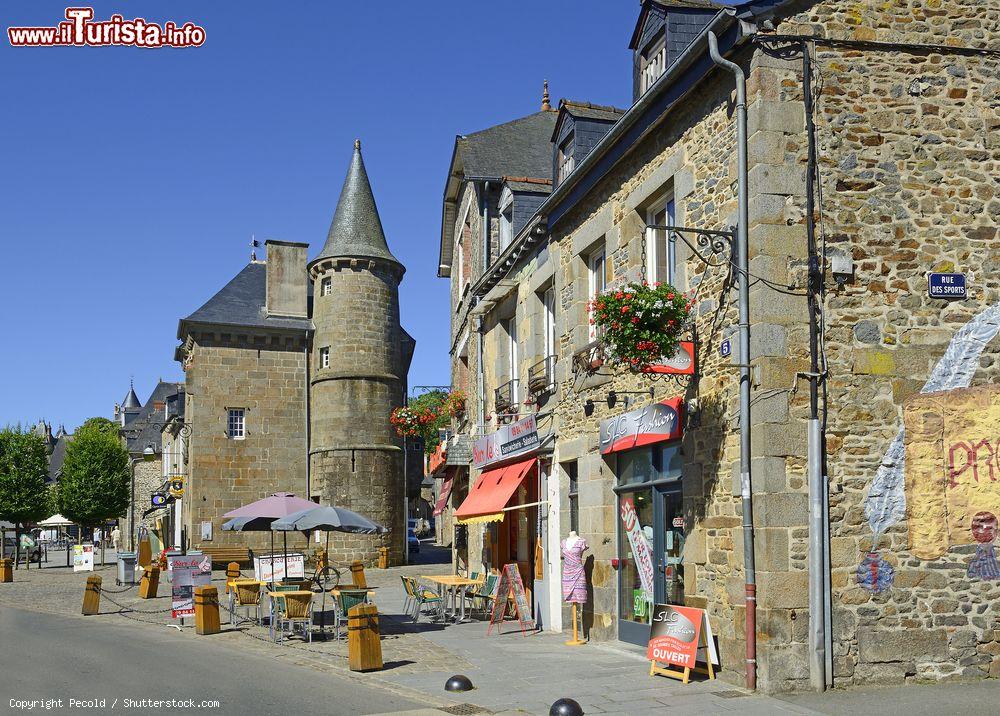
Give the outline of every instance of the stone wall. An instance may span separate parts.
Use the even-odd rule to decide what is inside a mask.
[[[256,550],[266,549],[270,539],[267,534],[222,532],[223,513],[282,490],[306,496],[306,419],[305,412],[306,362],[304,338],[275,337],[271,340],[221,334],[196,334],[185,365],[187,402],[186,421],[192,428],[189,443],[189,478],[184,501],[184,522],[193,548],[217,546],[249,546]],[[227,432],[228,408],[245,408],[246,439],[229,439]],[[201,544],[201,521],[212,521],[213,540]],[[302,546],[300,535],[289,536],[289,543]]]

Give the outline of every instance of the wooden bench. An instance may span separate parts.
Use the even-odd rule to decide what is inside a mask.
[[[212,547],[202,546],[200,548],[203,554],[211,556],[213,566],[218,565],[226,566],[231,562],[236,562],[249,567],[251,560],[248,548],[244,547]]]

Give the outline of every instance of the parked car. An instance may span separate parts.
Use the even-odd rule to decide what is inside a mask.
[[[408,528],[407,533],[408,551],[411,553],[420,553],[420,542],[412,528]]]
[[[408,521],[408,528],[411,529],[418,538],[426,536],[430,531],[430,525],[428,521],[422,518],[410,518]]]
[[[11,558],[15,557],[15,537],[5,537],[3,541],[3,553],[4,557]],[[30,549],[30,561],[34,563],[40,564],[42,557],[42,551],[41,547],[37,545]],[[21,550],[21,560],[26,560],[25,550]]]

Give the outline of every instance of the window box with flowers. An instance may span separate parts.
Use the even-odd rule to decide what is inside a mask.
[[[597,296],[591,303],[592,321],[598,328],[601,340],[610,361],[634,372],[647,372],[650,366],[675,354],[682,336],[688,325],[692,304],[686,295],[671,285],[664,283],[649,284],[632,282],[623,288]]]

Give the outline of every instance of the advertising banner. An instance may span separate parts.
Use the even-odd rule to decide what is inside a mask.
[[[532,452],[538,448],[540,444],[535,416],[531,415],[519,421],[506,425],[501,426],[497,431],[476,440],[473,446],[473,463],[475,467],[480,468],[490,464]]]
[[[282,553],[267,555],[254,555],[254,565],[255,579],[264,582],[280,581],[287,579],[304,578],[305,572],[305,557],[303,553],[291,552],[286,555]]]
[[[211,584],[211,556],[198,554],[200,555],[173,555],[168,557],[168,565],[172,576],[171,583],[172,605],[172,618],[194,616],[194,587],[199,586],[207,586]]]
[[[642,530],[632,497],[623,497],[621,501],[620,510],[621,519],[630,544],[636,569],[639,575],[642,588],[646,600],[652,602],[653,596],[654,572],[651,547]]]
[[[653,609],[647,655],[648,660],[692,670],[698,661],[717,665],[719,662],[710,625],[705,611],[701,609],[671,605],[657,604]]]
[[[73,572],[88,571],[94,571],[94,547],[92,543],[78,544],[73,546]]]
[[[600,427],[600,454],[607,454],[667,440],[681,438],[683,429],[682,421],[683,405],[683,398],[679,397],[663,401],[627,412],[601,422]]]

